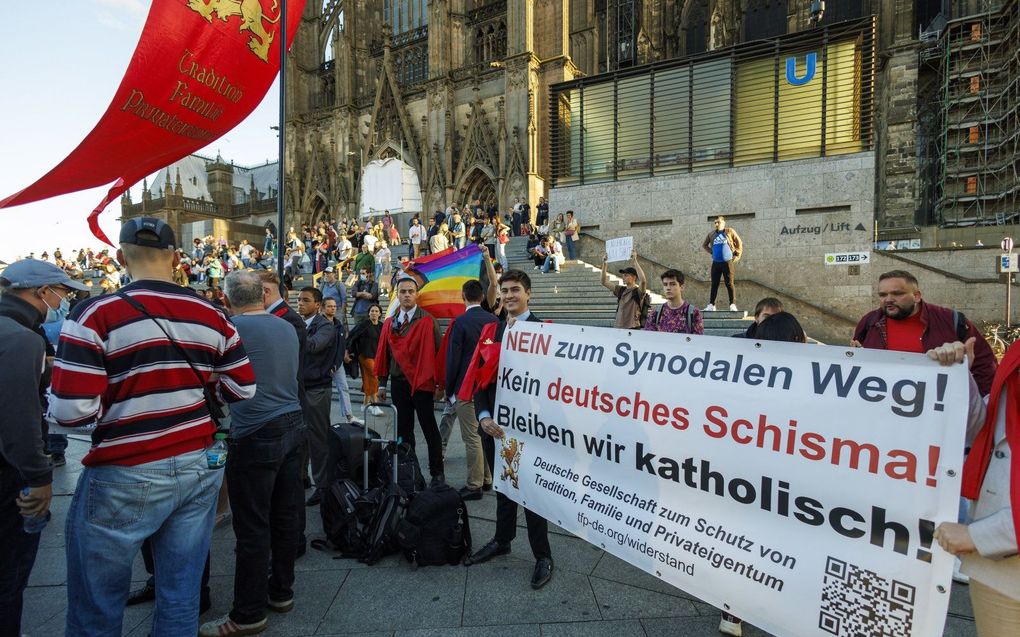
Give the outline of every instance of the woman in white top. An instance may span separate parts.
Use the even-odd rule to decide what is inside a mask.
[[[430,253],[434,254],[448,248],[449,244],[448,234],[449,230],[447,224],[445,223],[440,225],[439,229],[429,240]]]

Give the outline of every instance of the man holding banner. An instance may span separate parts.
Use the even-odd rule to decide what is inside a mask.
[[[510,318],[505,321],[488,325],[483,331],[464,385],[468,390],[467,395],[474,394],[474,402],[482,432],[482,442],[488,464],[495,469],[495,439],[504,439],[504,430],[493,420],[496,398],[496,377],[499,365],[499,349],[505,332],[519,322],[541,322],[529,309],[531,282],[527,274],[518,270],[508,270],[500,279],[501,298]],[[510,552],[512,542],[516,535],[517,503],[502,493],[497,493],[496,533],[494,538],[465,560],[465,564],[470,566]],[[554,566],[548,536],[548,523],[546,519],[525,507],[529,541],[536,561],[531,583],[532,588],[539,589],[551,579]]]

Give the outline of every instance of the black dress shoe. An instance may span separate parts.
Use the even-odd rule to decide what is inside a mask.
[[[511,545],[507,544],[506,545],[500,544],[497,540],[492,539],[480,549],[466,558],[465,563],[468,566],[485,562],[496,556],[507,554],[511,552]]]
[[[432,476],[430,483],[430,488],[434,488],[445,484],[445,475],[441,473]]]
[[[469,500],[481,500],[483,496],[481,489],[472,489],[466,486],[460,489],[459,493],[462,499],[466,501]]]
[[[554,567],[552,558],[547,557],[539,558],[536,563],[531,581],[531,588],[538,589],[544,586],[551,579]]]
[[[321,489],[316,488],[310,497],[306,500],[306,506],[311,507],[315,506],[321,503],[322,499],[322,494]]]
[[[485,492],[491,491],[493,487],[491,483],[484,483],[482,487],[482,491]]]
[[[153,585],[146,583],[142,588],[131,591],[127,599],[126,605],[131,606],[153,601],[155,598],[155,589]]]

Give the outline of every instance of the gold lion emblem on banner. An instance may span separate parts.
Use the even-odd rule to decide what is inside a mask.
[[[187,6],[199,14],[211,23],[214,14],[224,22],[228,22],[230,17],[239,16],[241,20],[239,32],[249,31],[251,35],[248,45],[252,52],[263,61],[268,62],[269,49],[274,39],[274,33],[267,30],[265,24],[274,25],[280,20],[279,12],[274,19],[266,16],[261,0],[188,0]],[[276,11],[279,5],[278,0],[273,0],[271,11]]]
[[[503,437],[502,441],[501,456],[505,464],[505,467],[501,475],[502,480],[509,478],[513,487],[518,489],[519,466],[524,443],[514,438]]]

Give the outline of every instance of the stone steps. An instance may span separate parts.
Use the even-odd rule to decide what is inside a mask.
[[[539,317],[555,322],[590,327],[612,327],[617,305],[616,299],[600,284],[601,267],[578,260],[568,260],[562,265],[559,273],[542,273],[535,269],[534,262],[525,255],[526,237],[513,237],[507,247],[507,261],[510,268],[524,270],[532,280],[532,307]],[[750,321],[744,312],[715,311],[703,313],[706,335],[728,336],[745,331]],[[311,284],[311,274],[303,274],[295,279],[295,288]],[[651,290],[654,311],[665,299]],[[399,268],[402,251],[396,250],[392,262],[395,269]],[[623,282],[616,274],[610,274],[610,280],[617,284]],[[445,330],[450,320],[440,319],[440,327]],[[297,293],[292,291],[290,297],[291,304],[296,301]],[[386,306],[389,299],[381,298],[381,305]]]

